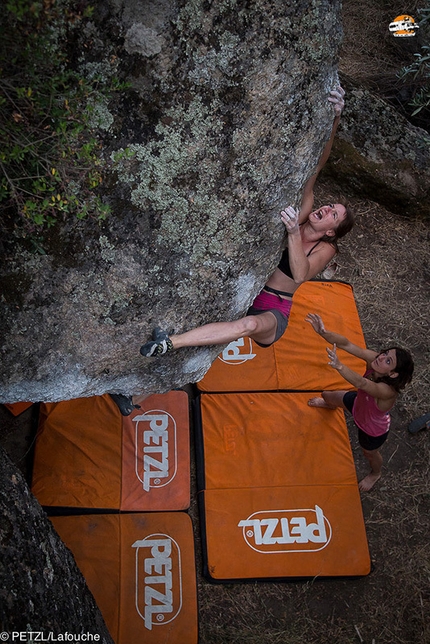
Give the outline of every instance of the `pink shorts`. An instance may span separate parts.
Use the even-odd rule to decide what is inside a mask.
[[[281,298],[280,296],[273,294],[265,292],[267,291],[262,290],[256,297],[254,301],[251,306],[251,308],[262,310],[266,311],[267,310],[275,309],[279,311],[284,314],[287,318],[289,317],[292,305],[292,300]]]
[[[259,346],[264,347],[268,347],[279,339],[284,333],[287,327],[292,304],[291,300],[284,299],[276,295],[261,291],[257,296],[251,306],[248,310],[246,315],[258,315],[266,312],[270,312],[276,317],[277,325],[275,337],[272,343],[268,344],[263,344],[256,341]]]

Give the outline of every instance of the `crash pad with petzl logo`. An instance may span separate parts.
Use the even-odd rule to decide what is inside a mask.
[[[184,512],[107,514],[63,516],[51,518],[55,528],[73,555],[100,609],[115,644],[131,644],[137,642],[148,644],[197,644],[198,635],[196,581],[193,533],[190,517]]]
[[[200,413],[197,418],[199,450],[198,480],[206,575],[213,581],[224,582],[245,579],[270,579],[308,577],[362,576],[370,573],[370,559],[354,463],[343,411],[308,407],[309,393],[252,392],[236,394],[200,394]]]
[[[109,395],[41,405],[39,431],[36,445],[32,491],[42,505],[59,507],[142,511],[159,510],[183,510],[190,506],[190,469],[188,395],[183,391],[172,391],[165,394],[154,394],[141,402],[141,409],[136,409],[129,417],[123,417]]]
[[[249,338],[241,338],[229,344],[220,354],[204,377],[197,385],[200,390],[206,392],[243,391],[274,391],[278,390],[313,391],[343,389],[351,389],[350,385],[344,381],[334,369],[327,368],[327,355],[325,349],[328,343],[316,333],[305,319],[308,313],[317,313],[323,318],[326,328],[346,336],[354,344],[365,347],[364,338],[352,288],[349,284],[341,282],[325,282],[311,281],[301,285],[294,295],[292,308],[288,326],[284,334],[276,343],[266,348],[260,347]],[[339,350],[342,361],[353,370],[361,372],[364,366],[361,360],[345,352]]]

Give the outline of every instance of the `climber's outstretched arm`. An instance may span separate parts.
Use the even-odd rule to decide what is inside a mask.
[[[313,209],[314,197],[313,189],[317,178],[321,170],[324,166],[328,159],[330,154],[342,111],[344,107],[344,98],[345,92],[340,86],[331,91],[328,100],[333,104],[335,116],[330,137],[325,146],[314,174],[309,178],[304,187],[299,218],[299,223],[303,223],[307,218]]]

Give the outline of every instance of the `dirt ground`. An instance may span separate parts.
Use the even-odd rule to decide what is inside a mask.
[[[190,513],[195,527],[198,586],[200,644],[428,644],[430,640],[430,478],[429,473],[430,433],[425,430],[413,435],[407,429],[411,420],[429,411],[429,326],[430,222],[402,218],[369,201],[349,198],[358,218],[355,228],[342,242],[336,278],[352,283],[367,345],[376,349],[392,344],[399,344],[412,350],[415,361],[414,381],[400,397],[392,416],[392,431],[382,450],[384,461],[383,477],[371,491],[362,495],[363,510],[373,568],[371,574],[363,578],[331,580],[311,580],[295,582],[213,585],[201,577],[201,550],[195,489]],[[344,1],[345,25],[345,45],[340,71],[371,80],[381,76],[380,70],[395,69],[397,63],[390,54],[390,44],[383,48],[380,41],[387,22],[406,10],[403,5],[365,0],[358,2]],[[34,408],[15,418],[0,405],[0,442],[27,476],[31,468],[31,451]],[[358,479],[368,472],[359,448],[353,423],[347,419]],[[321,204],[336,196],[335,186],[319,181],[316,200]],[[367,43],[355,30],[364,22],[376,31],[370,34]],[[420,3],[411,2],[407,9],[412,13]]]

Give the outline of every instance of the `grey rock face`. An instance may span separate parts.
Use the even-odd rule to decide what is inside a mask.
[[[423,129],[413,126],[390,105],[363,88],[356,87],[346,79],[342,79],[342,83],[347,92],[348,99],[331,156],[323,172],[331,175],[346,193],[355,193],[381,203],[392,212],[408,216],[430,216],[430,134]]]
[[[47,255],[37,255],[19,250],[9,254],[3,268],[2,337],[0,400],[6,403],[21,400],[53,401],[112,392],[132,393],[163,391],[201,379],[221,347],[182,350],[157,361],[140,357],[139,348],[156,325],[179,332],[207,322],[241,317],[277,263],[284,233],[278,211],[287,204],[298,205],[302,187],[314,169],[332,127],[333,111],[326,96],[337,83],[336,60],[341,34],[338,2],[261,0],[251,3],[229,0],[209,4],[200,0],[161,2],[114,0],[97,4],[90,31],[93,58],[109,57],[114,46],[134,90],[134,99],[125,99],[107,119],[106,154],[112,157],[112,179],[105,192],[113,211],[105,225],[71,222],[51,234]]]
[[[105,644],[114,644],[102,616],[71,553],[64,545],[44,512],[29,490],[21,475],[6,455],[0,448],[1,483],[0,504],[0,545],[1,559],[0,570],[1,586],[0,621],[4,631],[43,632],[47,638],[52,631],[54,638],[63,633],[90,633],[99,635],[99,641]]]

